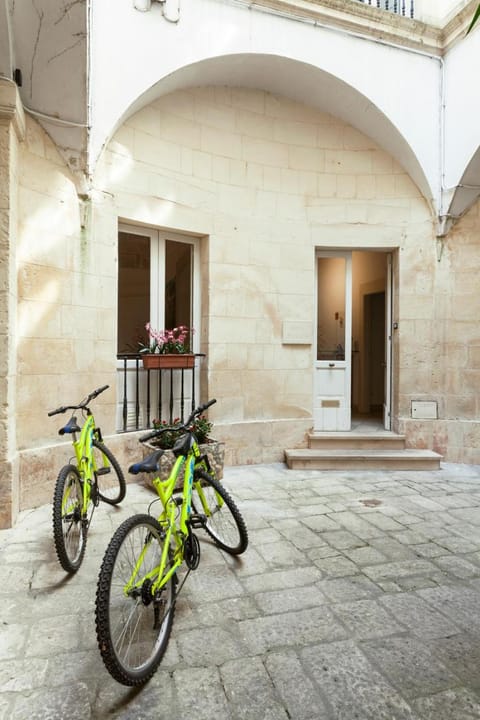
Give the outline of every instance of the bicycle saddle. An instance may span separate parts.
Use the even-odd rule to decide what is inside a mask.
[[[80,432],[81,430],[82,429],[78,426],[77,419],[76,417],[72,417],[65,426],[61,428],[58,432],[59,435],[62,435],[66,433],[70,433]]]
[[[146,458],[140,462],[132,464],[129,468],[128,472],[135,475],[143,472],[150,473],[159,472],[159,460],[164,451],[163,449],[159,449],[154,452]]]

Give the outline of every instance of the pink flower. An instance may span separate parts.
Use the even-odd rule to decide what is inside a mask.
[[[184,325],[179,326],[172,329],[165,329],[160,332],[151,327],[151,323],[147,322],[145,326],[149,337],[149,344],[142,347],[141,352],[147,352],[164,354],[168,353],[183,354],[191,351],[189,339],[190,335],[194,333],[194,328],[190,329]]]

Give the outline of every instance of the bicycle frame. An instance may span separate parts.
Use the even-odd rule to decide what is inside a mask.
[[[82,480],[83,480],[82,487],[83,496],[82,501],[82,514],[86,514],[91,495],[91,484],[94,471],[94,461],[92,449],[93,436],[95,429],[95,422],[93,414],[89,413],[81,429],[79,438],[77,440],[77,433],[74,429],[72,432],[73,440],[73,446],[79,472]]]
[[[158,518],[159,523],[166,528],[162,553],[159,565],[139,579],[136,579],[147,549],[147,544],[140,554],[131,577],[124,588],[124,594],[128,595],[136,588],[140,588],[147,579],[154,580],[152,587],[152,594],[161,589],[171,578],[184,561],[184,544],[189,532],[187,523],[192,513],[191,503],[193,488],[195,486],[206,514],[211,515],[208,507],[199,481],[194,483],[194,468],[204,465],[207,470],[205,460],[200,454],[197,442],[193,440],[187,456],[181,455],[176,459],[169,477],[165,481],[155,477],[153,484],[158,494],[164,509]],[[183,465],[185,467],[183,485],[183,498],[180,510],[180,517],[177,524],[176,519],[177,505],[173,497],[174,490]],[[167,570],[172,538],[175,544],[175,551],[171,567]],[[224,502],[219,497],[219,503]]]

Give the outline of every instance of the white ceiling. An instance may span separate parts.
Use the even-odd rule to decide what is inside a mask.
[[[15,69],[21,98],[26,111],[38,120],[56,144],[72,171],[80,174],[86,168],[87,131],[87,0],[0,0],[0,74],[11,79],[15,78]],[[21,74],[21,86],[18,75]]]

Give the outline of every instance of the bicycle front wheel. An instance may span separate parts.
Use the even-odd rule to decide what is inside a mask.
[[[194,469],[194,484],[192,498],[192,505],[193,511],[201,520],[204,528],[216,544],[225,551],[233,555],[243,554],[248,545],[248,532],[243,518],[235,503],[222,484],[215,479],[202,469]]]
[[[100,499],[108,504],[115,505],[119,503],[124,499],[126,491],[126,485],[124,475],[120,467],[118,462],[111,451],[101,442],[94,439],[92,450],[96,472],[97,483]]]
[[[157,576],[155,571],[159,564],[164,544],[164,532],[157,520],[146,514],[131,517],[123,522],[116,531],[106,551],[99,574],[96,597],[96,626],[99,649],[106,668],[115,680],[125,685],[136,686],[143,684],[153,676],[165,652],[171,632],[175,607],[175,582],[174,575],[154,596],[150,590]]]
[[[85,551],[87,538],[87,530],[88,524],[86,518],[82,518],[83,493],[80,475],[76,467],[72,465],[67,465],[62,468],[57,478],[54,494],[53,505],[53,531],[55,548],[60,563],[64,570],[70,573],[76,572],[81,565]]]

